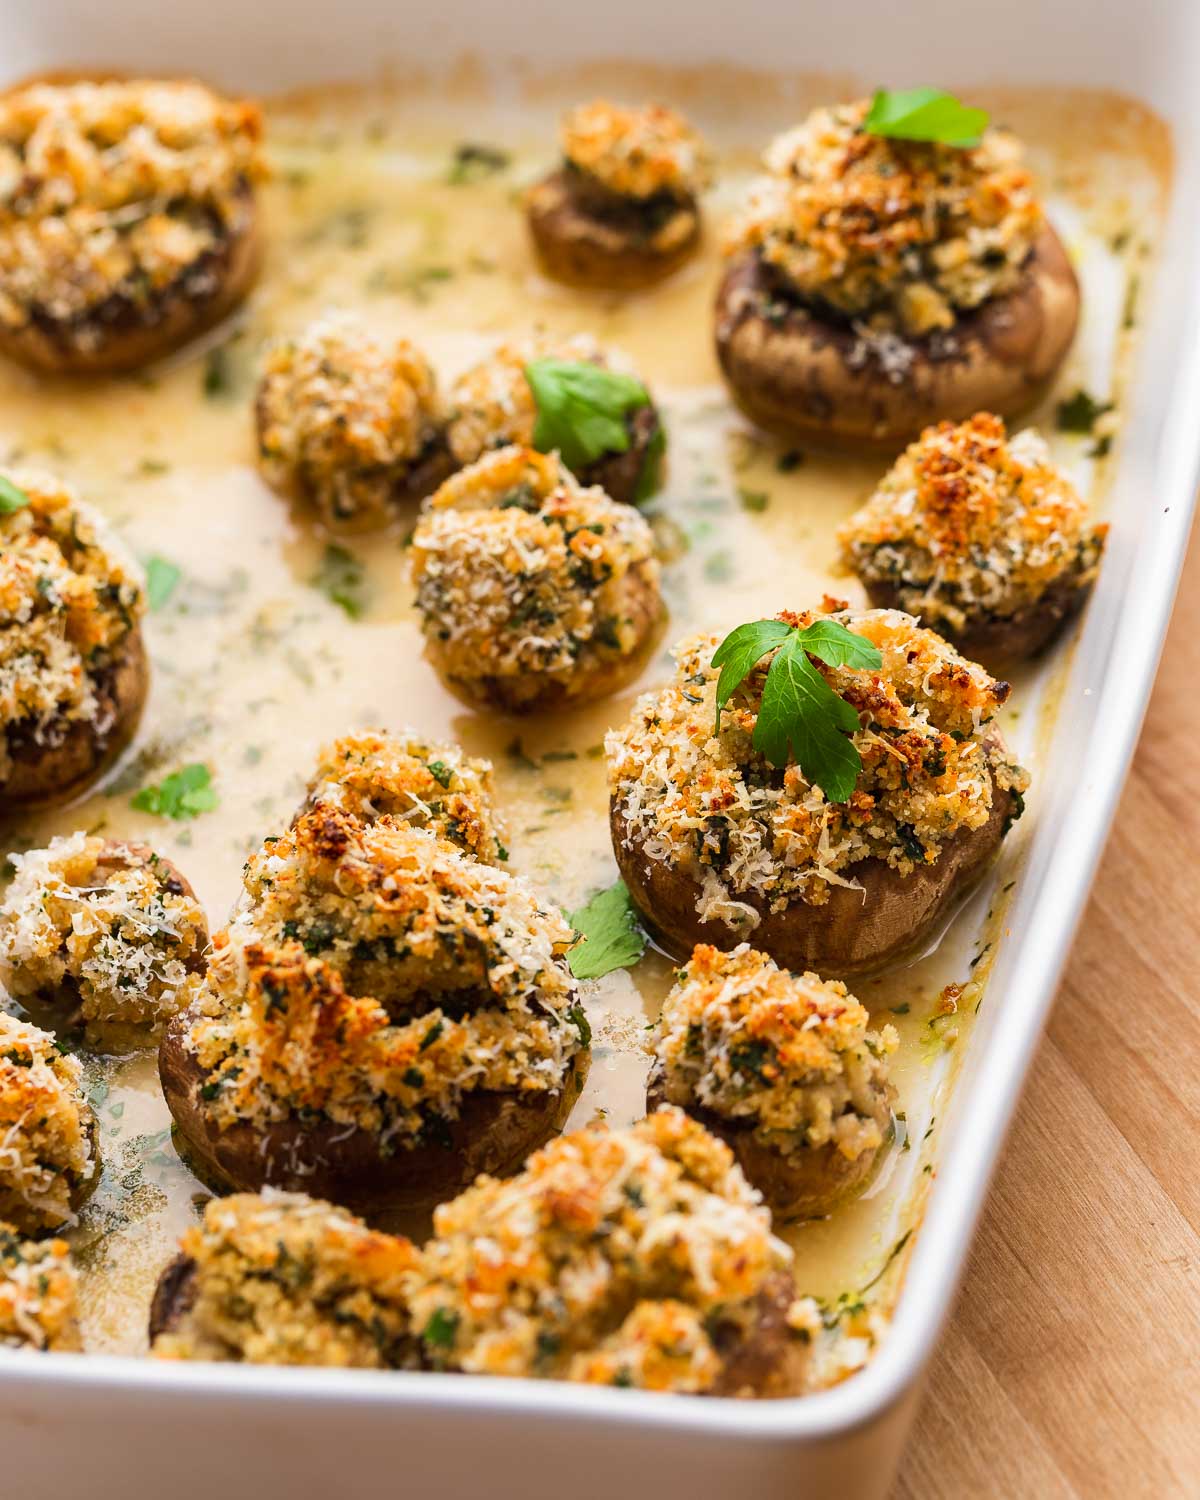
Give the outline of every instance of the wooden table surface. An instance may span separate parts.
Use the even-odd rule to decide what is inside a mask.
[[[1200,937],[1200,530],[1196,531],[1151,707],[1124,797],[1065,978],[1006,1147],[954,1315],[935,1359],[925,1399],[894,1492],[894,1500],[1052,1500],[1200,1496],[1200,1001],[1196,979]]]

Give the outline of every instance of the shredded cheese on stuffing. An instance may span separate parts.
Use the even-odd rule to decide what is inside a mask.
[[[81,1349],[77,1312],[77,1277],[66,1242],[58,1238],[41,1242],[23,1241],[12,1225],[0,1221],[0,1349],[26,1348],[75,1353]]]
[[[80,347],[98,344],[105,334],[99,314],[120,301],[141,312],[178,281],[196,276],[205,259],[246,226],[250,187],[264,175],[261,113],[253,103],[226,99],[195,82],[129,81],[32,84],[0,97],[0,321],[17,330],[42,317],[70,325]]]
[[[11,741],[17,735],[38,743],[49,742],[65,721],[92,721],[99,734],[110,726],[98,721],[97,679],[110,668],[144,613],[146,606],[140,571],[98,514],[52,477],[13,471],[5,476],[29,497],[30,504],[0,517],[0,720],[6,732],[0,742],[0,788],[9,774]]]
[[[605,737],[612,801],[647,860],[663,862],[699,886],[696,910],[703,920],[722,922],[735,932],[751,930],[760,919],[754,901],[780,911],[793,899],[823,905],[833,885],[855,887],[854,866],[864,859],[879,859],[902,875],[937,859],[946,842],[961,830],[979,828],[988,820],[995,786],[1021,794],[1029,783],[1027,773],[1011,763],[997,730],[988,727],[1009,690],[900,610],[852,611],[830,600],[820,612],[779,617],[800,626],[825,613],[874,643],[884,656],[879,673],[815,664],[832,688],[859,712],[861,727],[852,737],[864,764],[855,790],[846,804],[831,804],[795,765],[773,768],[751,743],[770,656],[764,658],[729,701],[715,735],[717,674],[710,663],[721,637],[699,634],[675,648],[676,676],[664,689],[640,697],[629,722]]]
[[[1015,137],[990,128],[974,150],[867,135],[861,128],[870,104],[861,102],[814,111],[801,126],[775,141],[765,156],[769,175],[757,183],[728,240],[730,252],[755,251],[778,275],[789,292],[815,309],[858,321],[867,334],[881,335],[892,329],[913,337],[952,330],[957,316],[1015,288],[1043,222],[1043,212]]]
[[[1034,605],[1053,586],[1084,588],[1096,578],[1108,526],[1089,526],[1087,505],[1069,479],[1053,465],[1045,440],[1031,429],[1009,438],[1003,420],[986,412],[958,424],[945,421],[926,429],[897,460],[868,501],[838,531],[843,563],[867,583],[884,583],[896,591],[899,606],[933,624],[960,631],[984,617],[1010,617]]]
[[[413,1328],[423,1335],[426,1355],[449,1369],[501,1375],[532,1375],[697,1392],[713,1387],[722,1364],[712,1333],[715,1322],[754,1324],[754,1300],[771,1278],[790,1266],[790,1250],[771,1234],[770,1217],[722,1144],[679,1110],[666,1108],[626,1130],[586,1129],[559,1138],[531,1156],[521,1174],[505,1182],[487,1177],[435,1211],[433,1236],[426,1245],[409,1295]]]
[[[74,1221],[72,1200],[100,1169],[93,1148],[94,1118],[82,1091],[82,1067],[76,1058],[59,1053],[52,1036],[0,1010],[0,1219],[12,1222],[22,1233],[36,1234]]]
[[[396,1368],[408,1362],[409,1334],[405,1287],[416,1255],[408,1240],[373,1230],[343,1209],[300,1195],[267,1189],[260,1195],[240,1194],[207,1203],[202,1223],[189,1229],[181,1240],[181,1252],[194,1263],[194,1300],[176,1327],[157,1336],[150,1352],[159,1359],[212,1360],[302,1366]]]
[[[683,1107],[698,1106],[728,1120],[750,1124],[763,1141],[784,1150],[832,1146],[851,1160],[884,1144],[876,1117],[889,1095],[887,1059],[899,1043],[894,1026],[871,1032],[868,1013],[842,983],[781,970],[768,956],[743,944],[728,953],[698,945],[665,1000],[652,1045],[656,1071],[668,1100]]]
[[[9,856],[16,873],[0,908],[0,977],[15,996],[77,999],[85,1022],[157,1026],[191,1002],[198,988],[208,936],[204,912],[194,897],[185,893],[172,867],[153,853],[80,832],[53,840],[49,848]]]
[[[592,179],[613,196],[644,202],[663,197],[679,202],[689,202],[709,183],[711,167],[708,151],[691,125],[677,112],[656,104],[628,109],[600,99],[570,110],[561,122],[561,141],[564,157],[570,167]]]

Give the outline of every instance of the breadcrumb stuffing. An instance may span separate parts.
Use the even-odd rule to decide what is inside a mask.
[[[952,330],[957,316],[1015,288],[1045,219],[1017,138],[999,129],[987,129],[979,146],[969,149],[879,137],[862,131],[869,100],[814,111],[799,127],[776,140],[764,156],[769,175],[757,183],[728,240],[730,252],[755,251],[775,270],[790,293],[817,310],[860,322],[867,332],[878,335],[890,330],[917,337]]]
[[[899,1044],[894,1026],[869,1031],[869,1014],[842,983],[780,969],[770,957],[743,944],[729,952],[699,944],[665,1000],[652,1044],[655,1068],[669,1102],[685,1107],[698,1106],[726,1119],[751,1123],[763,1142],[781,1149],[832,1146],[852,1161],[884,1144],[877,1118],[880,1102],[889,1093],[887,1059]]]
[[[340,809],[363,823],[385,818],[428,830],[476,858],[492,863],[507,859],[496,805],[492,762],[468,755],[456,743],[431,742],[410,729],[395,734],[367,732],[346,736],[323,747],[308,786],[302,813],[322,804]]]
[[[181,1251],[194,1265],[194,1299],[175,1328],[156,1336],[150,1353],[160,1359],[230,1361],[261,1364],[355,1368],[398,1368],[411,1361],[405,1286],[416,1256],[408,1240],[372,1230],[347,1211],[305,1196],[267,1189],[261,1194],[239,1194],[207,1203],[202,1223],[187,1230],[181,1241]]]
[[[82,1089],[82,1069],[78,1060],[59,1051],[51,1035],[0,1010],[0,1218],[16,1226],[20,1233],[36,1235],[74,1221],[74,1204],[100,1170],[94,1147],[95,1121]]]
[[[122,1023],[156,1028],[189,1003],[198,990],[208,936],[205,914],[196,899],[184,889],[174,868],[151,851],[78,832],[54,839],[48,848],[8,856],[16,872],[0,908],[0,978],[17,998],[74,999],[87,1023]]]
[[[546,682],[560,684],[567,695],[593,673],[636,652],[660,616],[659,569],[650,525],[633,507],[613,501],[600,488],[582,488],[556,458],[527,448],[509,447],[492,453],[451,479],[427,503],[410,550],[419,611],[431,660],[448,679],[467,688],[499,679],[517,691],[539,691]]]
[[[417,1145],[438,1119],[456,1119],[463,1096],[476,1089],[542,1093],[562,1090],[582,1041],[575,987],[564,960],[573,932],[558,912],[545,909],[525,881],[473,860],[431,833],[383,820],[367,826],[333,807],[319,806],[250,860],[244,879],[250,907],[214,938],[214,951],[187,1041],[208,1076],[204,1095],[219,1126],[245,1119],[265,1124],[304,1111],[378,1134],[381,1152]]]
[[[249,101],[227,99],[193,81],[123,81],[31,84],[0,97],[0,321],[17,330],[40,318],[68,325],[79,348],[95,347],[102,341],[115,304],[145,312],[158,297],[182,281],[193,296],[204,290],[205,260],[248,225],[251,186],[264,176],[261,111]]]
[[[414,1330],[421,1334],[427,1359],[443,1367],[476,1373],[552,1377],[665,1390],[711,1390],[722,1368],[716,1329],[752,1322],[754,1300],[771,1278],[790,1266],[791,1251],[771,1234],[770,1218],[724,1145],[679,1110],[667,1107],[624,1131],[593,1127],[558,1138],[530,1157],[522,1173],[506,1182],[487,1177],[434,1212],[434,1229],[409,1295]]]
[[[709,183],[711,171],[710,155],[694,128],[678,113],[656,103],[639,108],[622,107],[602,99],[570,109],[561,122],[561,141],[564,158],[570,167],[592,179],[613,196],[644,202],[661,197],[685,203],[693,199]]]
[[[79,1352],[81,1347],[77,1310],[77,1277],[67,1243],[59,1238],[37,1242],[23,1240],[13,1226],[0,1220],[0,1348]]]
[[[965,422],[931,425],[900,456],[869,499],[837,532],[843,564],[868,584],[885,584],[896,591],[898,605],[932,625],[960,632],[982,618],[1010,617],[1032,606],[1053,586],[1088,587],[1098,572],[1108,527],[1089,524],[1087,505],[1068,477],[1054,466],[1045,440],[1030,428],[1010,438],[1001,418],[980,412]]]
[[[835,691],[859,712],[861,727],[851,738],[864,763],[855,790],[845,804],[830,804],[795,764],[774,768],[751,744],[770,656],[764,658],[730,699],[715,735],[717,672],[711,664],[720,636],[699,634],[675,648],[676,674],[667,687],[640,697],[629,722],[606,735],[609,784],[615,809],[638,838],[643,857],[668,864],[702,888],[695,907],[702,918],[749,932],[760,919],[748,896],[776,911],[794,899],[824,905],[834,884],[856,888],[854,865],[877,858],[904,876],[937,859],[946,842],[961,830],[978,828],[987,822],[996,788],[1023,793],[1029,775],[1013,763],[992,721],[1010,690],[901,610],[853,611],[829,599],[821,610],[779,617],[800,627],[825,614],[874,643],[884,658],[879,672],[814,664]]]
[[[28,504],[0,517],[0,720],[6,732],[0,742],[0,790],[9,774],[14,737],[50,744],[66,722],[92,722],[98,734],[107,731],[97,686],[137,627],[146,608],[141,572],[99,514],[53,477],[11,471],[4,476],[30,499]]]
[[[313,323],[297,337],[276,343],[267,354],[256,403],[259,465],[272,487],[307,498],[332,527],[379,527],[393,517],[418,464],[429,457],[438,440],[443,420],[433,370],[423,355],[404,338],[384,345],[354,316],[337,313]]]

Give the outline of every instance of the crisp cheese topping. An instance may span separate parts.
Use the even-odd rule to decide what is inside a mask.
[[[878,333],[892,329],[913,337],[952,330],[957,316],[1015,288],[1044,220],[1018,141],[1006,132],[990,128],[974,150],[867,135],[861,128],[868,101],[814,111],[801,126],[774,142],[765,156],[770,175],[754,186],[749,204],[730,236],[730,250],[756,250],[794,296],[820,311],[831,311]]]
[[[195,82],[136,81],[30,85],[0,97],[0,321],[19,329],[38,317],[77,325],[73,332],[81,346],[104,337],[98,314],[119,300],[140,309],[186,276],[247,224],[249,187],[264,175],[261,114],[254,104],[224,98]]]
[[[679,201],[692,200],[707,184],[710,174],[710,158],[698,134],[680,114],[657,104],[628,109],[600,99],[570,110],[561,121],[561,144],[567,165],[592,179],[613,196],[643,201],[664,197]]]
[[[48,848],[9,856],[16,872],[0,908],[0,976],[15,996],[77,1000],[85,1022],[157,1026],[189,1003],[198,988],[200,961],[208,940],[206,919],[195,897],[185,893],[173,868],[154,854],[79,832],[54,840]]]
[[[0,720],[6,732],[0,743],[0,787],[7,777],[11,736],[17,734],[40,743],[52,737],[65,720],[92,721],[98,733],[110,727],[98,721],[97,678],[110,667],[146,609],[140,572],[97,513],[55,480],[45,476],[16,472],[6,476],[29,497],[29,504],[0,517]]]
[[[888,1088],[886,1059],[899,1043],[894,1027],[870,1031],[868,1013],[842,983],[782,970],[766,955],[743,944],[729,952],[698,945],[665,1000],[653,1043],[656,1071],[669,1101],[684,1107],[699,1106],[729,1120],[752,1124],[763,1139],[777,1145],[819,1148],[830,1144],[851,1160],[883,1143],[876,1117]]]
[[[1053,586],[1087,587],[1098,571],[1108,527],[1088,525],[1087,505],[1069,479],[1053,465],[1046,442],[1031,429],[1009,438],[1001,418],[981,412],[959,425],[946,421],[926,429],[900,456],[865,505],[845,523],[838,533],[843,563],[867,583],[888,584],[902,608],[932,624],[960,631],[983,616],[1007,618],[1033,605]]]
[[[792,899],[823,905],[832,885],[856,887],[854,865],[865,859],[879,859],[903,875],[935,861],[950,837],[986,824],[997,787],[1021,793],[1029,782],[1025,772],[1010,763],[999,733],[988,727],[1009,690],[900,610],[852,612],[828,600],[825,613],[878,646],[884,661],[878,673],[816,664],[833,689],[859,712],[861,727],[852,737],[864,766],[847,803],[831,805],[795,764],[774,768],[751,745],[770,656],[764,659],[732,696],[715,735],[717,672],[710,663],[721,637],[697,635],[675,649],[676,674],[667,687],[639,698],[629,722],[606,737],[610,787],[616,809],[638,839],[643,857],[666,864],[699,884],[698,915],[749,934],[760,919],[753,900],[779,911]],[[786,615],[791,624],[809,624],[814,615]]]
[[[22,1239],[12,1225],[0,1221],[0,1349],[26,1348],[76,1353],[81,1347],[77,1315],[77,1277],[66,1241],[54,1239],[37,1243]]]

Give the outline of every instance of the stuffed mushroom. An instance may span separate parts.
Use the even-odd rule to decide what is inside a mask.
[[[805,1337],[791,1323],[795,1298],[789,1249],[771,1233],[770,1216],[742,1175],[727,1147],[676,1108],[665,1108],[624,1131],[590,1128],[562,1137],[535,1154],[517,1177],[505,1182],[486,1177],[435,1212],[433,1237],[425,1245],[409,1299],[411,1320],[428,1366],[470,1373],[549,1378],[604,1385],[698,1394],[781,1396],[801,1391],[807,1362]]]
[[[0,98],[0,351],[41,372],[89,375],[136,369],[172,351],[225,316],[247,295],[261,260],[257,185],[264,173],[261,114],[251,102],[228,99],[193,81],[136,80],[29,84]]]
[[[847,801],[835,802],[793,762],[774,765],[753,743],[773,651],[750,671],[718,717],[717,635],[695,636],[676,649],[676,676],[665,688],[641,697],[628,723],[606,736],[612,835],[618,865],[636,905],[672,953],[684,958],[698,942],[729,950],[748,940],[786,969],[832,977],[870,972],[918,952],[936,932],[957,897],[979,876],[1022,806],[1029,775],[1013,762],[993,721],[1010,689],[899,610],[855,612],[829,600],[822,611],[779,616],[781,623],[800,629],[830,618],[876,647],[882,660],[879,670],[811,665],[859,718],[849,741],[862,763]]]
[[[305,1196],[267,1189],[261,1194],[241,1194],[207,1203],[202,1221],[184,1234],[179,1255],[164,1269],[156,1287],[150,1315],[151,1356],[162,1359],[349,1368],[399,1368],[414,1361],[405,1291],[417,1255],[407,1240],[368,1228],[360,1219],[332,1205]]]
[[[602,100],[569,110],[561,124],[562,165],[528,191],[525,208],[534,245],[546,274],[568,284],[628,291],[654,284],[674,272],[696,251],[702,234],[699,195],[709,181],[709,155],[693,127],[675,111],[656,105],[627,109]]]
[[[427,504],[412,541],[411,561],[427,656],[446,684],[471,705],[514,713],[532,713],[600,697],[623,686],[640,668],[664,617],[652,531],[642,515],[596,488],[582,488],[554,457],[511,446],[492,453],[448,481]]]
[[[52,841],[48,848],[8,856],[16,872],[0,906],[0,979],[27,1007],[44,1006],[67,1027],[82,1022],[90,1039],[153,1032],[194,999],[204,973],[208,923],[191,887],[172,863],[145,846],[78,832]]]
[[[61,1239],[25,1241],[12,1225],[0,1221],[0,1349],[29,1349],[58,1352],[78,1352],[81,1348],[77,1300],[78,1280],[67,1243]]]
[[[962,419],[983,408],[1010,417],[1032,406],[1047,389],[1072,343],[1079,312],[1079,287],[1061,243],[1047,220],[1014,136],[989,127],[972,148],[870,134],[868,103],[815,110],[799,128],[776,141],[766,155],[767,171],[729,237],[727,267],[716,301],[716,346],[723,371],[737,402],[754,422],[791,440],[893,448],[936,419]]]
[[[427,1204],[454,1192],[481,1171],[507,1172],[557,1127],[570,1102],[587,1026],[564,958],[573,934],[561,915],[542,906],[526,882],[468,857],[432,833],[383,819],[365,825],[337,808],[318,805],[250,860],[245,873],[246,907],[215,939],[207,977],[197,1001],[169,1024],[160,1049],[160,1077],[185,1150],[202,1175],[221,1189],[298,1188],[371,1214]]]
[[[73,1222],[76,1212],[95,1187],[99,1177],[97,1122],[82,1089],[82,1070],[78,1060],[59,1051],[53,1036],[0,1010],[0,1217],[25,1236],[39,1236]]]
[[[582,484],[599,486],[617,501],[634,504],[645,500],[660,486],[666,439],[660,415],[644,382],[585,334],[556,339],[540,333],[521,341],[505,344],[460,376],[450,390],[447,441],[457,466],[471,465],[493,449],[513,445],[556,451]],[[603,437],[579,430],[582,417],[601,430]]]
[[[338,314],[312,324],[297,337],[276,343],[267,356],[255,403],[259,468],[272,488],[311,507],[331,530],[350,532],[381,528],[434,490],[452,469],[444,441],[444,424],[434,373],[426,358],[404,338],[381,343],[358,319]]]
[[[961,424],[944,422],[927,429],[897,460],[867,502],[838,531],[842,563],[861,578],[873,605],[903,609],[939,631],[964,653],[988,662],[1027,658],[1046,646],[1082,606],[1097,575],[1108,527],[1089,523],[1087,506],[1070,479],[1053,464],[1046,442],[1032,429],[1009,437],[1001,418],[981,412]]]
[[[109,767],[135,732],[147,691],[148,669],[140,627],[147,606],[140,573],[97,513],[52,478],[18,473],[0,477],[0,718],[0,815],[71,799]]]
[[[894,1027],[870,1031],[868,1013],[842,983],[789,972],[744,943],[729,953],[707,945],[698,946],[667,996],[651,1042],[654,1060],[648,1090],[648,1109],[665,1102],[680,1106],[730,1146],[740,1167],[778,1217],[821,1216],[865,1187],[893,1130],[887,1059],[899,1043]]]

